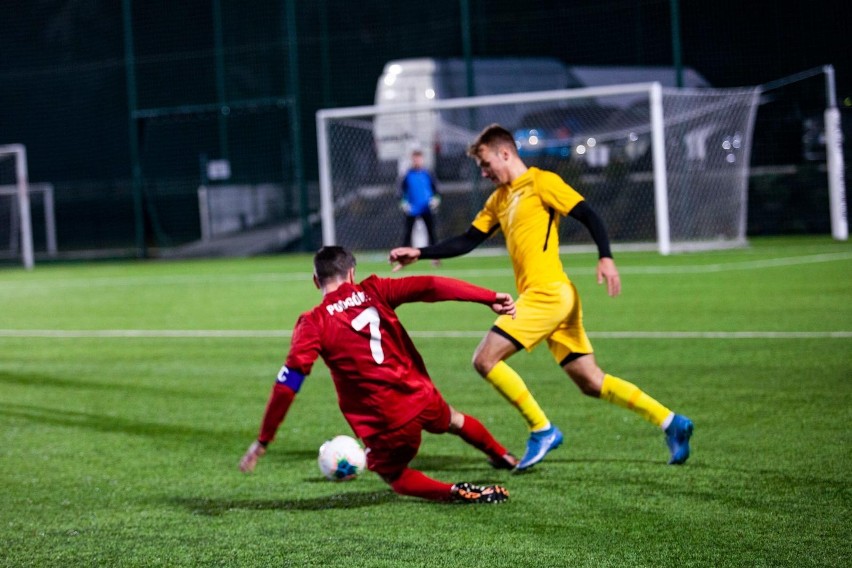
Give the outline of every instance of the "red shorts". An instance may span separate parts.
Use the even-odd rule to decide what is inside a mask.
[[[435,388],[433,395],[424,409],[413,419],[404,425],[392,431],[381,432],[363,439],[366,448],[368,469],[382,476],[391,480],[398,476],[416,456],[421,444],[421,434],[423,430],[431,433],[440,434],[448,431],[450,423],[450,408],[443,398],[439,391]]]

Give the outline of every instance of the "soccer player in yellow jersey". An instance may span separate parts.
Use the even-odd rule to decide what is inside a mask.
[[[501,125],[493,124],[483,130],[467,151],[476,162],[482,174],[497,186],[466,232],[422,249],[407,247],[393,249],[388,257],[395,271],[419,259],[437,259],[462,255],[474,249],[498,229],[502,229],[515,274],[518,293],[516,319],[500,316],[475,350],[473,361],[474,368],[517,408],[529,425],[530,435],[525,454],[515,468],[524,471],[539,462],[564,441],[561,431],[549,421],[522,379],[504,360],[523,348],[529,352],[545,339],[554,358],[584,394],[605,400],[631,410],[663,430],[670,453],[669,464],[683,464],[689,456],[693,423],[687,418],[671,411],[630,382],[606,373],[597,364],[591,344],[583,327],[581,303],[576,289],[565,273],[559,254],[558,225],[561,216],[570,216],[586,226],[598,248],[597,282],[606,284],[608,295],[615,297],[622,291],[619,275],[613,259],[606,230],[600,218],[581,195],[554,173],[527,166],[518,155],[513,136]]]

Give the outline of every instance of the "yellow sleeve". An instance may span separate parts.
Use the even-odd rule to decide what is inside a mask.
[[[493,192],[489,197],[483,207],[476,216],[472,222],[473,227],[485,233],[490,233],[494,227],[498,226],[500,222],[496,212],[495,205],[498,199],[498,191]]]
[[[547,207],[551,207],[562,216],[566,215],[580,202],[584,200],[583,196],[562,180],[562,178],[556,174],[548,171],[540,171],[536,185],[539,191],[541,200]]]

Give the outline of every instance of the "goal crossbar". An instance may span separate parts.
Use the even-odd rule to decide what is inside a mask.
[[[522,103],[552,102],[572,99],[648,93],[654,85],[661,85],[656,83],[641,83],[607,86],[495,95],[487,95],[440,100],[430,103],[401,103],[381,106],[371,105],[318,110],[316,114],[317,119],[348,118],[371,116],[380,112],[392,112],[396,113],[473,108],[488,105],[502,105]]]

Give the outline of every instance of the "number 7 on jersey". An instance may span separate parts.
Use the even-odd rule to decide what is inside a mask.
[[[352,327],[357,331],[362,330],[365,326],[369,325],[370,339],[370,347],[373,358],[377,364],[381,364],[384,360],[384,355],[381,344],[380,316],[376,308],[371,306],[365,309],[351,321]]]

